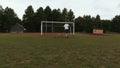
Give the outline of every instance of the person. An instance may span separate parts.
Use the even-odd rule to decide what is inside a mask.
[[[67,24],[64,24],[65,34],[66,37],[68,37],[69,29],[69,24],[65,23]]]

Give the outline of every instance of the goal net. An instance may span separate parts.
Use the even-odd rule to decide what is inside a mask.
[[[62,33],[61,34],[65,32],[64,28],[64,24],[67,24],[65,23],[69,24],[69,33],[73,35],[75,34],[75,26],[74,22],[65,22],[51,21],[41,21],[41,35],[48,33],[57,33],[55,34],[60,33],[58,34]]]

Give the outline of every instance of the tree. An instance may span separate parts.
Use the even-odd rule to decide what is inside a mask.
[[[61,14],[60,9],[53,9],[52,14],[52,20],[55,21],[61,21],[62,19],[60,18],[62,18]]]
[[[25,11],[25,15],[24,13],[23,18],[24,26],[27,30],[27,32],[34,32],[35,30],[35,26],[34,19],[35,21],[34,16],[35,14],[33,9],[31,5],[29,6],[28,7]]]
[[[116,32],[120,32],[120,15],[115,16],[112,20],[112,21],[110,25],[111,31]]]
[[[94,23],[94,28],[97,29],[102,29],[102,25],[101,20],[99,15],[97,15]]]
[[[104,32],[110,31],[110,25],[111,21],[109,20],[101,20],[102,25]]]
[[[52,12],[52,11],[50,7],[48,6],[44,9],[45,19],[45,20],[50,21],[52,21],[52,16],[51,18]]]
[[[84,30],[84,22],[83,18],[79,16],[79,17],[75,19],[75,26],[76,32],[83,32]]]
[[[36,32],[40,32],[40,29],[41,21],[44,21],[44,11],[42,7],[41,6],[38,10],[37,8],[37,12],[36,12],[34,17],[35,19],[35,30]]]
[[[83,17],[84,22],[83,26],[84,24],[84,31],[90,33],[93,31],[93,21],[90,15],[87,15]]]
[[[94,25],[93,27],[94,23],[93,23],[95,18],[90,16],[91,15],[84,15],[83,17],[79,17],[75,19],[75,22],[76,28],[75,28],[77,32],[85,32],[92,33]]]
[[[4,31],[3,30],[3,18],[4,10],[0,4],[0,32]]]
[[[64,21],[68,22],[69,21],[68,18],[68,13],[67,8],[64,8],[62,11],[62,21]]]
[[[70,9],[68,13],[68,21],[69,21],[73,22],[75,17],[75,16],[72,10]]]
[[[17,15],[12,8],[10,8],[6,7],[4,11],[3,18],[4,22],[3,20],[3,31],[6,32],[6,31],[9,32],[12,25],[16,24],[17,22],[18,24],[18,19],[19,19]]]

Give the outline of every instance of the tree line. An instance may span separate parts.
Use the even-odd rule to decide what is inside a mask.
[[[75,18],[74,12],[70,9],[69,11],[67,8],[65,8],[62,10],[58,8],[59,9],[52,9],[48,6],[45,7],[47,8],[39,7],[36,12],[34,10],[32,6],[31,5],[27,7],[24,14],[22,19],[19,19],[19,18],[12,8],[6,7],[4,10],[1,5],[0,8],[0,32],[9,32],[11,27],[12,26],[16,24],[17,23],[21,24],[22,25],[28,30],[25,31],[30,32],[40,32],[40,29],[41,21],[53,21],[70,22],[74,22],[76,27],[75,26],[76,32],[86,32],[91,33],[93,29],[103,29],[105,33],[106,32],[120,32],[120,15],[116,15],[112,20],[102,20],[100,17],[100,15],[96,15],[96,17],[92,17],[91,15],[84,15],[83,17],[79,16],[80,17]]]
[[[73,11],[70,9],[71,10],[67,10],[65,7],[62,11],[59,9],[54,9],[52,10],[48,5],[44,10],[42,7],[38,8],[36,12],[35,13],[32,6],[27,6],[29,7],[25,10],[25,14],[23,16],[23,24],[25,28],[26,28],[28,32],[40,32],[40,29],[41,21],[63,21],[61,22],[68,21],[66,22],[70,21],[74,21],[75,16],[74,15]]]

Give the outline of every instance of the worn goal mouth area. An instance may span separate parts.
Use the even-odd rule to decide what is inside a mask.
[[[66,33],[43,33],[44,36],[66,36]],[[70,34],[69,32],[68,34]]]

